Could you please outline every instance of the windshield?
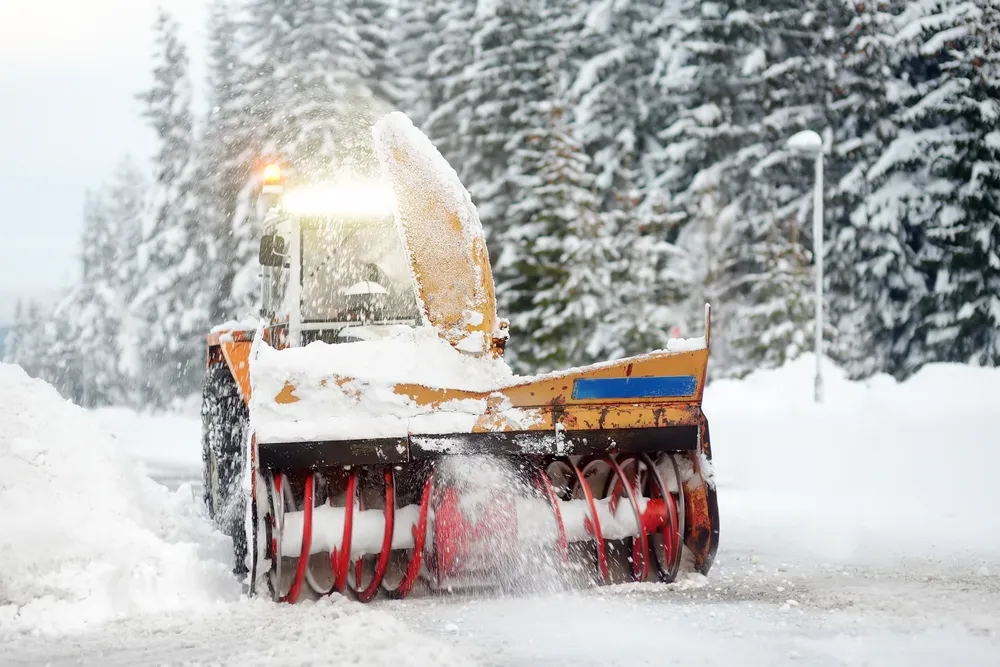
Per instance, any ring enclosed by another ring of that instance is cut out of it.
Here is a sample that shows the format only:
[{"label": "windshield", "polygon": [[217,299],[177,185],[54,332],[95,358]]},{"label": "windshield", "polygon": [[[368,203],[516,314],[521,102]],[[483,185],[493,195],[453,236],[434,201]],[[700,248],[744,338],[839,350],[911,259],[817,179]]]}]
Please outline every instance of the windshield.
[{"label": "windshield", "polygon": [[398,237],[392,217],[365,218],[330,216],[314,216],[301,218],[302,248],[302,318],[303,322],[406,320],[418,318],[418,310],[405,253]]}]

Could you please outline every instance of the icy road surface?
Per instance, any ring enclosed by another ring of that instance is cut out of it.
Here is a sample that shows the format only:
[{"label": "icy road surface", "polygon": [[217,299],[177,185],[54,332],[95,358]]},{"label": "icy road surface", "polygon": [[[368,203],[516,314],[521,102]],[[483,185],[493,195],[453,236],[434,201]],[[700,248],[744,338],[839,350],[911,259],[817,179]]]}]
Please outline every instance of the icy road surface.
[{"label": "icy road surface", "polygon": [[[424,665],[891,665],[1000,665],[1000,446],[994,403],[1000,392],[1000,372],[945,366],[930,367],[902,386],[881,377],[863,385],[847,382],[828,370],[828,402],[819,408],[810,401],[811,364],[806,357],[785,369],[712,385],[704,403],[712,425],[722,524],[720,555],[708,578],[689,577],[674,586],[632,584],[570,592],[541,587],[535,593],[509,597],[441,596],[362,605],[340,598],[290,607],[237,598],[229,581],[217,581],[217,552],[198,512],[200,471],[196,413],[185,418],[144,417],[106,410],[95,419],[140,462],[148,475],[172,487],[187,479],[173,495],[121,520],[143,521],[159,538],[129,553],[86,542],[63,547],[75,560],[92,553],[103,571],[75,561],[67,571],[40,559],[3,589],[10,558],[46,547],[16,515],[0,513],[21,542],[0,543],[7,567],[0,577],[0,665],[303,665],[307,664]],[[37,439],[13,441],[9,454],[32,464],[23,474],[54,475],[57,449]],[[191,578],[192,567],[207,587],[203,592],[181,586]],[[57,405],[40,410],[38,434]],[[178,540],[196,540],[201,550],[181,549]],[[130,540],[142,540],[141,529],[130,524]],[[116,497],[132,498],[124,481]]]},{"label": "icy road surface", "polygon": [[365,607],[342,600],[284,607],[258,601],[225,605],[191,614],[171,614],[116,623],[102,630],[64,638],[18,638],[7,645],[4,665],[150,664],[288,665],[309,664],[430,665],[779,665],[1000,665],[1000,578],[984,569],[971,572],[950,562],[914,564],[894,572],[852,568],[801,568],[732,559],[720,565],[709,586],[681,590],[649,585],[623,585],[612,589],[500,599],[452,597],[383,602]]}]

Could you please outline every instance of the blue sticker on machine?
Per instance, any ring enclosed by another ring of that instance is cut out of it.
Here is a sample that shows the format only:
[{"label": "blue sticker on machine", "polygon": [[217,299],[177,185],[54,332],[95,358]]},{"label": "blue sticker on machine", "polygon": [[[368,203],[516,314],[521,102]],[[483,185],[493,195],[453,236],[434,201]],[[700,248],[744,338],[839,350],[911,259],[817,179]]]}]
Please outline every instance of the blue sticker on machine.
[{"label": "blue sticker on machine", "polygon": [[697,378],[691,374],[686,376],[670,376],[582,379],[578,379],[574,381],[572,398],[576,400],[603,399],[671,398],[693,396],[697,387]]}]

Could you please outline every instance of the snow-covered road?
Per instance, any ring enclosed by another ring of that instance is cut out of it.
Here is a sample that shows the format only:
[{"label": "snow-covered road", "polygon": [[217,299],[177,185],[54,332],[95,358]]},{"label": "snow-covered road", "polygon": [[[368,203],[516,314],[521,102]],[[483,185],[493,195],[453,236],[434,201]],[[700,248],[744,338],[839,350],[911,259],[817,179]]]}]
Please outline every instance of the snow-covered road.
[{"label": "snow-covered road", "polygon": [[953,562],[920,562],[889,572],[863,568],[808,568],[731,558],[715,571],[708,587],[682,589],[648,585],[624,585],[608,589],[507,598],[443,597],[379,603],[366,607],[340,600],[285,607],[257,601],[218,605],[193,614],[177,612],[130,619],[91,632],[67,637],[19,637],[7,644],[4,665],[31,665],[246,664],[493,665],[776,665],[1000,665],[1000,577]]},{"label": "snow-covered road", "polygon": [[[340,598],[290,607],[242,599],[220,574],[220,552],[197,515],[197,492],[191,484],[150,500],[138,510],[108,516],[128,530],[113,550],[99,549],[71,533],[60,562],[27,557],[45,544],[31,522],[0,513],[0,553],[9,565],[0,575],[0,663],[7,665],[285,664],[500,665],[1000,665],[1000,486],[993,481],[1000,466],[1000,430],[991,407],[1000,390],[1000,372],[951,367],[933,367],[902,386],[880,377],[864,386],[840,380],[830,369],[827,406],[813,406],[808,397],[809,359],[783,370],[711,386],[705,407],[712,421],[722,520],[722,541],[718,561],[707,579],[692,576],[673,586],[644,584],[499,597],[465,595],[428,597],[363,606]],[[147,474],[170,484],[199,478],[197,424],[192,417],[142,417],[106,410],[94,419],[142,463]],[[0,470],[0,503],[12,497],[24,476],[62,474],[54,465],[56,449],[46,450],[39,423],[0,443],[0,452],[29,467]],[[146,486],[121,486],[107,502],[131,499]],[[97,479],[106,486],[120,483],[115,475]]]},{"label": "snow-covered road", "polygon": [[925,568],[926,574],[859,571],[776,569],[770,565],[733,562],[712,577],[711,586],[702,589],[669,591],[660,586],[627,585],[580,594],[504,600],[458,600],[402,602],[393,608],[393,614],[416,630],[438,637],[486,665],[772,665],[793,662],[808,665],[885,665],[1000,664],[1000,582],[996,577],[951,573],[945,565]]}]

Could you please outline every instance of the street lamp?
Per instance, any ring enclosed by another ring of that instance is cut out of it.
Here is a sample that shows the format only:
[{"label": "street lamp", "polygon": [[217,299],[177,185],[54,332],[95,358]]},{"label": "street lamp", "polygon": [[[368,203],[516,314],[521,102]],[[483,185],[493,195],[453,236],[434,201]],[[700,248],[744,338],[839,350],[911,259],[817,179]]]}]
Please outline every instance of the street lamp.
[{"label": "street lamp", "polygon": [[813,225],[814,251],[816,259],[815,282],[815,352],[816,360],[815,383],[815,402],[820,403],[823,399],[823,387],[821,369],[823,330],[823,166],[823,140],[819,134],[809,129],[793,135],[787,142],[787,148],[796,153],[815,158],[815,179],[813,209]]}]

